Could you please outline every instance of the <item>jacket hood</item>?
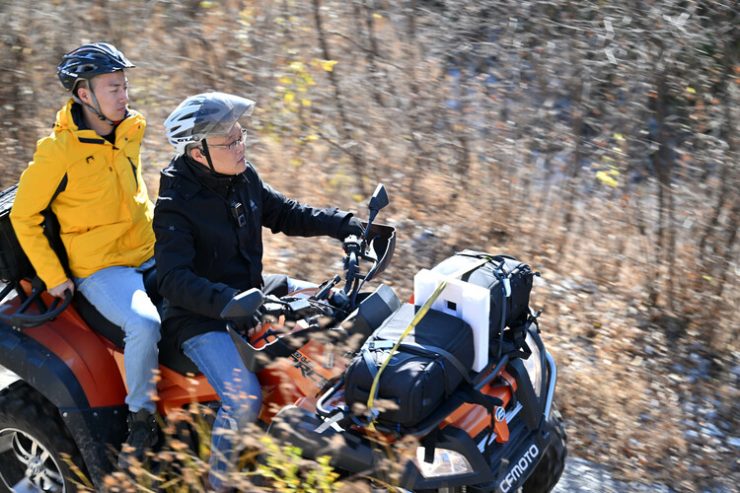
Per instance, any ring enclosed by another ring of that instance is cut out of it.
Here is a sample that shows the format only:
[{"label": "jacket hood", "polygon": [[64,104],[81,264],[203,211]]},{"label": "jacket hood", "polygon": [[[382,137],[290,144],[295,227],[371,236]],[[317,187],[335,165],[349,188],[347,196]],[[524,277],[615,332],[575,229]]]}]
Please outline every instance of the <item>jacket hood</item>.
[{"label": "jacket hood", "polygon": [[73,107],[76,103],[70,98],[66,105],[57,112],[54,127],[55,132],[67,130],[74,132],[76,132],[80,130],[79,126],[75,123],[73,116]]}]

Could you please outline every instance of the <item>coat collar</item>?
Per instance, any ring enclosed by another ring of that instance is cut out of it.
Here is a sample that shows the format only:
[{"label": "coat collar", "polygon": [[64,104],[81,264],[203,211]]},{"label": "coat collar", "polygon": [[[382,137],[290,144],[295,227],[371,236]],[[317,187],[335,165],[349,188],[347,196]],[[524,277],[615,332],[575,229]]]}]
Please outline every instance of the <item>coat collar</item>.
[{"label": "coat collar", "polygon": [[201,164],[184,155],[180,155],[173,159],[170,164],[162,173],[163,179],[177,181],[176,187],[183,195],[187,199],[193,196],[202,189],[207,189],[225,198],[229,195],[234,185],[247,181],[246,180],[245,172],[238,175],[224,175],[212,173]]},{"label": "coat collar", "polygon": [[[75,121],[73,111],[80,111],[74,107],[79,108],[79,104],[70,98],[65,106],[57,112],[54,128],[54,133],[57,134],[68,132],[76,136],[79,141],[83,143],[98,144],[104,144],[106,141],[92,129],[81,128]],[[126,118],[120,122],[116,128],[116,141],[122,138],[127,138],[131,134],[145,126],[145,121],[142,115],[136,111],[129,109]]]}]

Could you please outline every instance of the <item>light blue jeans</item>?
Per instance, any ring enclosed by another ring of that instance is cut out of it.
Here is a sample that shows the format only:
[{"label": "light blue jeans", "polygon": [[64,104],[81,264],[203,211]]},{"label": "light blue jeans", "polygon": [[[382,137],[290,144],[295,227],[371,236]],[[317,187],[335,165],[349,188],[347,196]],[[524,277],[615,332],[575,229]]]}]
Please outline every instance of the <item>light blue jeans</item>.
[{"label": "light blue jeans", "polygon": [[317,284],[307,281],[292,278],[288,277],[288,290],[290,294],[295,291],[317,287]]},{"label": "light blue jeans", "polygon": [[260,384],[255,374],[246,369],[228,332],[212,331],[192,337],[184,342],[182,346],[183,351],[197,366],[220,397],[221,405],[213,425],[212,436],[209,480],[211,487],[218,491],[223,487],[224,475],[235,464],[236,456],[233,441],[234,436],[249,423],[255,421],[260,411],[262,399]]},{"label": "light blue jeans", "polygon": [[151,412],[155,412],[155,404],[152,398],[156,393],[156,385],[153,380],[154,370],[158,368],[158,342],[160,338],[160,317],[155,306],[147,295],[144,286],[142,273],[154,263],[152,258],[137,268],[120,266],[104,268],[85,278],[75,278],[76,287],[85,297],[105,318],[122,328],[125,334],[124,341],[124,365],[128,394],[125,400],[130,412],[136,412],[144,408]]}]

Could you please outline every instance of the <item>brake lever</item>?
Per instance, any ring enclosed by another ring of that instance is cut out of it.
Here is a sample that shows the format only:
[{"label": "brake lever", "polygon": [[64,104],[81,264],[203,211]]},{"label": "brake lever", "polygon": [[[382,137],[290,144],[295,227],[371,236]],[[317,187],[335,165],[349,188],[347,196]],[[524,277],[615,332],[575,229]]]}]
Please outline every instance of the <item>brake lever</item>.
[{"label": "brake lever", "polygon": [[335,275],[331,280],[325,281],[319,289],[311,298],[315,300],[321,300],[328,299],[330,293],[333,288],[341,281],[341,277],[339,275]]}]

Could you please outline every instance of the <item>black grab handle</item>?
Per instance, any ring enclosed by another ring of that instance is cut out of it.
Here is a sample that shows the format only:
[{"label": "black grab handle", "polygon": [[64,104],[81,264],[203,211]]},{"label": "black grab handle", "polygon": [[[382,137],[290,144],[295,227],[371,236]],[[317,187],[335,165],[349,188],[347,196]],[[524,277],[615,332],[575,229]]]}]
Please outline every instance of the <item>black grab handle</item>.
[{"label": "black grab handle", "polygon": [[40,297],[44,290],[39,288],[34,288],[31,293],[14,312],[8,313],[4,311],[0,311],[0,322],[19,328],[27,328],[39,326],[55,318],[60,314],[68,307],[72,300],[73,294],[70,290],[66,290],[64,294],[64,298],[55,298],[51,305],[40,313],[34,314],[29,314],[25,313],[32,302],[37,301],[41,302]]}]

